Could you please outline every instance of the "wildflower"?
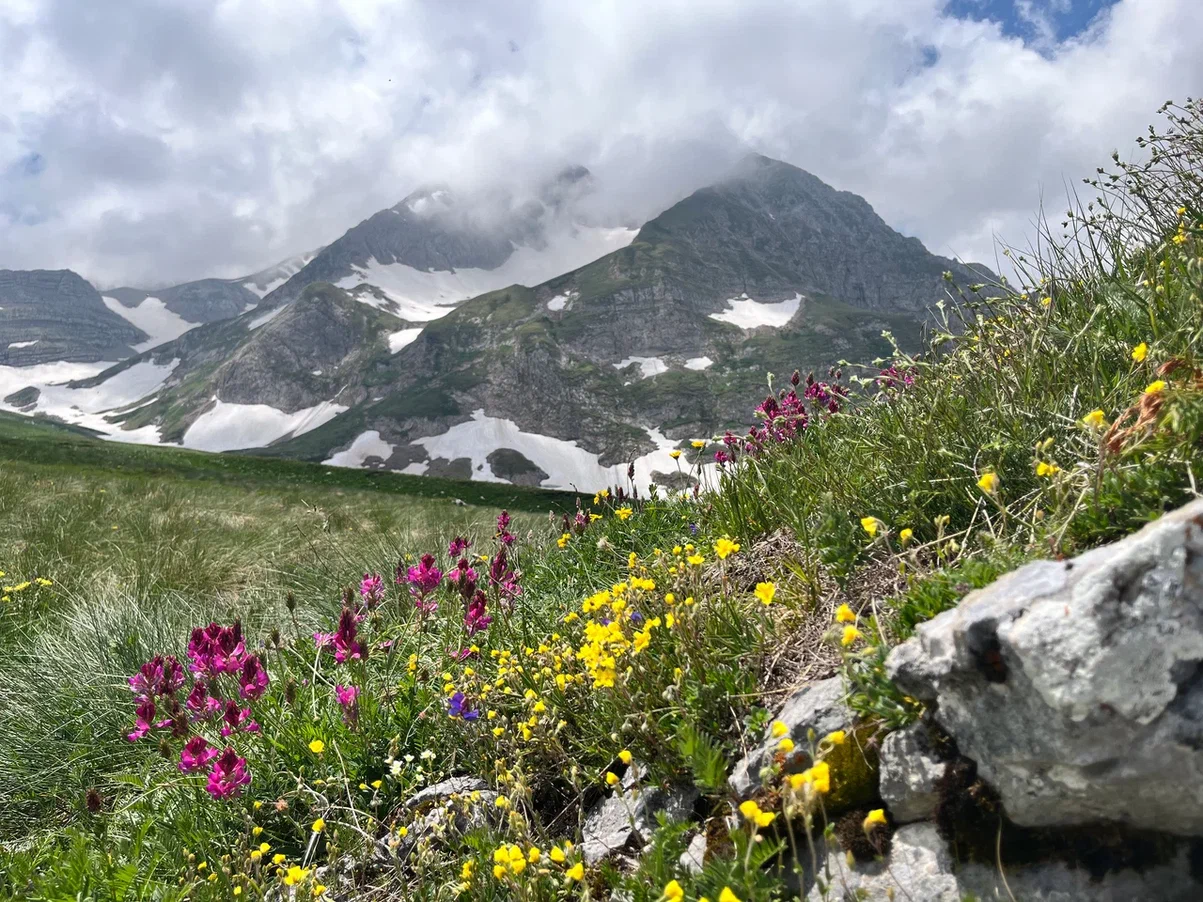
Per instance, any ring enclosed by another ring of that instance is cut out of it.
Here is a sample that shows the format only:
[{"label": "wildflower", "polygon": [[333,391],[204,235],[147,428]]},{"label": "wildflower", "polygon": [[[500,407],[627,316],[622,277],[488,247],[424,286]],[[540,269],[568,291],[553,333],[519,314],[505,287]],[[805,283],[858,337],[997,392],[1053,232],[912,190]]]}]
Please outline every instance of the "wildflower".
[{"label": "wildflower", "polygon": [[877,518],[870,516],[861,518],[860,523],[862,528],[871,538],[875,537],[878,531],[880,522]]},{"label": "wildflower", "polygon": [[607,771],[604,778],[608,786],[616,786],[619,782],[619,777],[615,774],[613,772]]},{"label": "wildflower", "polygon": [[887,826],[887,819],[883,809],[878,808],[870,811],[863,821],[862,826],[865,833],[871,833],[876,826]]},{"label": "wildflower", "polygon": [[475,710],[465,696],[463,692],[457,691],[451,697],[448,702],[448,716],[454,718],[459,717],[466,721],[472,721],[479,718],[479,711]]},{"label": "wildflower", "polygon": [[255,733],[260,731],[260,726],[252,717],[251,708],[241,708],[231,699],[227,701],[225,711],[222,718],[223,724],[220,732],[223,737],[227,737],[236,732],[242,732]]},{"label": "wildflower", "polygon": [[836,609],[835,621],[842,623],[853,623],[857,620],[857,616],[847,603],[843,603]]},{"label": "wildflower", "polygon": [[1168,384],[1163,380],[1155,380],[1144,389],[1144,395],[1152,395],[1164,391]]},{"label": "wildflower", "polygon": [[322,817],[318,817],[312,824],[312,831],[315,833],[321,833],[325,830],[326,823]]},{"label": "wildflower", "polygon": [[384,598],[384,585],[382,577],[378,574],[372,574],[364,573],[360,585],[360,594],[366,606],[371,609],[377,606]]},{"label": "wildflower", "polygon": [[1131,357],[1135,362],[1140,363],[1146,359],[1148,352],[1148,347],[1147,343],[1142,341],[1131,350]]},{"label": "wildflower", "polygon": [[478,574],[470,565],[467,558],[460,558],[455,567],[446,574],[446,581],[454,587],[464,599],[470,599],[476,590],[478,579]]},{"label": "wildflower", "polygon": [[214,761],[208,777],[206,789],[215,799],[222,799],[241,795],[242,787],[250,783],[250,776],[246,768],[246,759],[238,756],[232,747],[227,746],[220,756]]},{"label": "wildflower", "polygon": [[557,546],[562,549],[566,547],[571,538],[571,534],[566,532],[557,539]]},{"label": "wildflower", "polygon": [[242,698],[250,700],[258,699],[267,689],[269,682],[269,678],[260,658],[255,655],[249,655],[244,661],[239,674],[240,693]]},{"label": "wildflower", "polygon": [[777,749],[786,754],[791,753],[795,748],[795,744],[791,738],[785,736],[778,744]]},{"label": "wildflower", "polygon": [[730,888],[725,886],[720,893],[718,902],[742,902]]},{"label": "wildflower", "polygon": [[549,852],[549,856],[552,861],[556,863],[563,863],[566,859],[565,853],[558,846],[554,846]]},{"label": "wildflower", "polygon": [[470,539],[456,535],[450,543],[448,549],[448,554],[450,558],[457,558],[466,553],[472,544]]},{"label": "wildflower", "polygon": [[714,546],[714,551],[720,560],[724,560],[730,555],[740,550],[739,544],[725,537],[717,540]]},{"label": "wildflower", "polygon": [[[315,634],[315,641],[319,648],[333,648],[336,662],[343,663],[349,659],[360,659],[362,655],[362,649],[356,638],[357,634],[356,618],[353,611],[348,607],[344,607],[341,612],[337,630],[333,635]],[[324,641],[318,643],[319,635]]]},{"label": "wildflower", "polygon": [[627,506],[617,508],[614,512],[615,514],[620,520],[624,521],[631,517],[633,513],[632,507]]},{"label": "wildflower", "polygon": [[316,882],[312,887],[311,894],[314,898],[318,898],[322,896],[327,892],[328,888],[327,886]]},{"label": "wildflower", "polygon": [[309,744],[310,751],[315,754],[322,754],[325,749],[325,743],[320,739],[314,739]]},{"label": "wildflower", "polygon": [[488,628],[494,619],[486,613],[487,600],[485,594],[478,589],[469,605],[464,617],[464,625],[468,635],[472,636]]},{"label": "wildflower", "polygon": [[156,707],[152,698],[145,698],[136,706],[136,720],[135,729],[127,735],[127,739],[132,742],[138,741],[146,736],[153,727]]},{"label": "wildflower", "polygon": [[683,889],[677,880],[674,879],[669,881],[665,886],[662,893],[662,898],[668,902],[681,902],[685,894]]},{"label": "wildflower", "polygon": [[808,786],[821,795],[830,792],[830,767],[825,761],[819,761],[810,768],[798,774],[794,774],[789,777],[790,786],[795,791],[799,791]]},{"label": "wildflower", "polygon": [[763,812],[755,801],[750,800],[742,803],[739,807],[740,813],[748,820],[753,822],[759,827],[766,827],[776,819],[776,812]]},{"label": "wildflower", "polygon": [[540,861],[542,856],[541,850],[537,847],[532,846],[529,850],[528,855],[528,861],[531,863],[536,863]]},{"label": "wildflower", "polygon": [[211,747],[204,737],[195,734],[185,744],[182,750],[178,769],[184,773],[190,773],[204,768],[209,762],[220,754],[216,749]]},{"label": "wildflower", "polygon": [[850,625],[845,625],[840,641],[842,646],[847,647],[862,637],[862,633],[854,626]]},{"label": "wildflower", "polygon": [[902,547],[906,547],[913,540],[913,529],[908,527],[901,530],[899,534],[899,539]]},{"label": "wildflower", "polygon": [[1082,424],[1088,428],[1097,429],[1101,429],[1107,425],[1103,409],[1095,409],[1083,417]]},{"label": "wildflower", "polygon": [[845,731],[841,730],[837,730],[828,734],[823,740],[834,746],[842,745],[845,741],[846,737]]},{"label": "wildflower", "polygon": [[986,471],[977,481],[978,487],[984,492],[988,494],[995,494],[998,489],[1000,481],[996,473],[992,471]]},{"label": "wildflower", "polygon": [[1051,296],[1045,296],[1040,299],[1041,304],[1046,307],[1050,306],[1052,302]]},{"label": "wildflower", "polygon": [[[436,564],[434,556],[428,553],[422,556],[418,565],[408,568],[404,580],[409,584],[411,592],[416,597],[424,597],[436,589],[442,580],[443,573]],[[398,582],[402,581],[399,577]]]},{"label": "wildflower", "polygon": [[283,883],[288,886],[293,886],[302,883],[309,875],[309,870],[296,865],[293,865],[288,868],[283,879]]},{"label": "wildflower", "polygon": [[669,452],[671,458],[675,460],[679,459],[681,455],[681,451],[677,449],[674,449]]},{"label": "wildflower", "polygon": [[771,604],[774,598],[776,590],[775,584],[771,582],[761,582],[756,585],[754,592],[755,596],[763,605],[767,606]]},{"label": "wildflower", "polygon": [[579,861],[565,872],[565,876],[572,881],[582,881],[585,875],[584,866],[582,862]]},{"label": "wildflower", "polygon": [[1039,461],[1036,466],[1035,470],[1037,477],[1050,478],[1060,472],[1061,468],[1055,464]]},{"label": "wildflower", "polygon": [[693,566],[699,566],[704,563],[704,557],[699,554],[694,554],[687,557],[687,562]]},{"label": "wildflower", "polygon": [[336,685],[335,690],[336,699],[343,710],[343,717],[348,726],[354,727],[357,723],[359,711],[357,701],[360,691],[356,686]]},{"label": "wildflower", "polygon": [[[182,686],[184,679],[183,668],[175,657],[170,655],[164,656],[159,655],[142,665],[138,673],[128,679],[128,683],[132,691],[140,698],[172,695]],[[30,584],[25,583],[9,588],[15,591],[21,590]]]}]

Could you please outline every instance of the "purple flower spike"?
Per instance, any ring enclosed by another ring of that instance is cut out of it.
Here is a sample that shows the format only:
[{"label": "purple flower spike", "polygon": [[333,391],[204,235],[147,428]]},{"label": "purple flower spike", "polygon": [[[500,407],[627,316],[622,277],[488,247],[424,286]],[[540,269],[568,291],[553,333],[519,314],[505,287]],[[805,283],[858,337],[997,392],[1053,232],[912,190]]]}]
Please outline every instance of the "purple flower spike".
[{"label": "purple flower spike", "polygon": [[228,746],[213,763],[209,774],[206,789],[212,797],[219,800],[239,796],[243,787],[250,782],[246,759],[238,756],[232,747]]},{"label": "purple flower spike", "polygon": [[211,760],[219,756],[220,752],[211,746],[202,736],[197,735],[190,738],[183,748],[178,766],[179,770],[184,773],[191,773],[205,768]]}]

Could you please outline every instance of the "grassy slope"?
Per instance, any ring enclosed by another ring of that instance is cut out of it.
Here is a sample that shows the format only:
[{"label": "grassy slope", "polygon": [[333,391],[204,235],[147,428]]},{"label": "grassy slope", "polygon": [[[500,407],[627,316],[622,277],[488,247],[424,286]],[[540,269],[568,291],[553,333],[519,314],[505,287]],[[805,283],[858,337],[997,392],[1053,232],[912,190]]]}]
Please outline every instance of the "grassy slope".
[{"label": "grassy slope", "polygon": [[[393,652],[341,667],[315,658],[306,631],[253,589],[259,580],[283,589],[295,565],[254,567],[278,543],[307,559],[269,506],[242,538],[221,545],[250,568],[236,595],[248,600],[248,635],[267,642],[273,686],[254,707],[264,735],[234,739],[255,775],[243,799],[216,803],[174,768],[178,742],[162,762],[151,742],[131,748],[119,738],[133,719],[121,679],[154,650],[182,651],[186,627],[214,609],[209,580],[237,570],[226,558],[176,568],[149,553],[169,537],[168,554],[189,546],[186,499],[138,495],[152,485],[138,477],[122,488],[110,511],[87,470],[64,493],[19,473],[0,487],[0,521],[17,523],[7,548],[53,548],[60,586],[22,593],[0,674],[8,741],[0,752],[0,790],[12,795],[0,835],[37,848],[0,859],[16,898],[66,898],[84,884],[110,892],[131,882],[161,898],[221,899],[238,887],[252,899],[279,878],[251,852],[261,841],[307,869],[344,855],[367,859],[376,836],[395,836],[388,815],[412,790],[452,773],[480,773],[511,802],[494,826],[420,850],[405,869],[385,869],[377,888],[396,897],[558,900],[582,895],[560,864],[527,866],[528,849],[579,840],[579,808],[603,792],[605,771],[621,769],[623,747],[650,766],[652,779],[691,777],[722,813],[725,766],[768,725],[755,693],[766,656],[817,595],[854,602],[862,631],[841,652],[857,709],[891,726],[916,716],[880,674],[884,642],[955,602],[963,592],[1028,556],[1069,553],[1110,539],[1191,496],[1203,433],[1203,194],[1194,175],[1203,164],[1203,105],[1180,112],[1159,177],[1099,188],[1118,218],[1099,217],[1039,260],[1020,260],[1031,288],[1001,299],[921,359],[899,358],[917,381],[899,392],[869,380],[856,402],[834,416],[815,415],[801,438],[746,458],[725,477],[720,494],[695,504],[655,502],[628,512],[601,500],[600,520],[554,544],[559,525],[518,542],[525,591],[515,609],[476,637],[481,655],[453,664],[444,650],[464,642],[458,601],[445,595],[438,616],[420,620],[404,597],[391,598],[362,626],[365,634],[394,641]],[[698,876],[678,867],[679,831],[667,830],[631,879],[590,868],[587,883],[596,898],[620,881],[636,902],[656,902],[669,878],[681,881],[686,899],[718,898],[724,886],[745,902],[775,899],[783,882],[768,866],[775,850],[799,840],[772,827],[758,844],[744,825]],[[434,549],[450,528],[431,528],[348,545],[336,569],[323,574],[324,551],[298,582],[309,617],[332,613],[337,588],[365,568],[385,567],[398,551]],[[128,555],[169,577],[137,596],[104,572],[126,573]],[[755,538],[784,529],[798,539],[788,562],[748,554]],[[495,715],[471,722],[446,717],[446,697],[457,689]],[[139,538],[121,551],[98,538],[107,516],[122,516]],[[349,724],[332,696],[335,683],[361,687],[359,719]],[[898,575],[905,565],[903,596],[883,599],[859,573]],[[832,750],[830,811],[856,782]],[[502,843],[518,843],[525,863],[494,874],[493,852]],[[712,542],[724,531],[741,538],[746,550],[716,565]],[[778,598],[766,609],[749,591],[780,566]],[[624,606],[579,600],[621,579]],[[711,568],[696,567],[670,549],[693,540]],[[104,811],[89,815],[80,796],[88,785],[102,787]],[[464,524],[488,553],[492,530],[480,522]],[[238,513],[252,503],[229,489]],[[884,613],[878,625],[868,616],[870,600]],[[241,548],[260,529],[264,546]],[[314,839],[311,824],[320,815],[326,829]],[[609,687],[605,654],[617,658]]]}]

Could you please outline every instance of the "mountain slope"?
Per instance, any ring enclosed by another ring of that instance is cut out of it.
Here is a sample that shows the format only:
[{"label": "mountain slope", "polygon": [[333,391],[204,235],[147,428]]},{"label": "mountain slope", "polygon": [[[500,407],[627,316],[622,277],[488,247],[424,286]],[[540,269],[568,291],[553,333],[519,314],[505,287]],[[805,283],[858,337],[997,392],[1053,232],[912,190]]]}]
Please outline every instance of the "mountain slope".
[{"label": "mountain slope", "polygon": [[[992,276],[936,256],[890,229],[862,198],[832,189],[801,169],[752,156],[725,182],[695,193],[643,227],[632,245],[531,289],[516,286],[476,298],[429,325],[392,362],[389,392],[272,451],[359,465],[371,459],[406,472],[450,472],[475,478],[505,478],[488,456],[504,451],[510,471],[525,458],[524,474],[548,473],[551,484],[591,488],[616,478],[634,458],[639,482],[676,469],[667,451],[683,439],[740,424],[770,373],[826,366],[844,358],[864,361],[890,352],[886,330],[905,346],[916,346],[926,309],[945,295],[943,274],[949,270],[963,284]],[[370,457],[355,453],[357,441],[375,450]]]},{"label": "mountain slope", "polygon": [[29,366],[55,361],[84,362],[121,359],[135,352],[133,346],[149,338],[145,332],[111,311],[93,287],[77,274],[68,270],[50,271],[43,270],[25,271],[0,270],[0,366]]}]

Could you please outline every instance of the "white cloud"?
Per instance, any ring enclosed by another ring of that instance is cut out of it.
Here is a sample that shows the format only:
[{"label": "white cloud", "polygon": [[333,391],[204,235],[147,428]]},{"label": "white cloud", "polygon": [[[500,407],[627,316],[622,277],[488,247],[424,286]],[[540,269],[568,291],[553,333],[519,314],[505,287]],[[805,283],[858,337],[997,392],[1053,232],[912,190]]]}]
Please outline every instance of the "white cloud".
[{"label": "white cloud", "polygon": [[1042,194],[1059,210],[1065,184],[1088,174],[1115,148],[1128,152],[1160,103],[1196,90],[1203,81],[1203,5],[1194,0],[1121,0],[1079,36],[1056,45],[1033,3],[1016,6],[1035,36],[1026,44],[994,23],[953,19],[942,0],[626,0],[584,4],[545,0],[452,0],[439,4],[385,0],[190,3],[183,0],[10,0],[0,7],[0,267],[71,267],[102,283],[163,283],[208,275],[235,276],[323,243],[424,182],[484,183],[535,178],[570,160],[592,167],[609,199],[633,213],[646,216],[717,175],[737,152],[752,148],[804,167],[835,186],[863,194],[886,220],[939,252],[993,261],[992,234],[1021,242]]}]

